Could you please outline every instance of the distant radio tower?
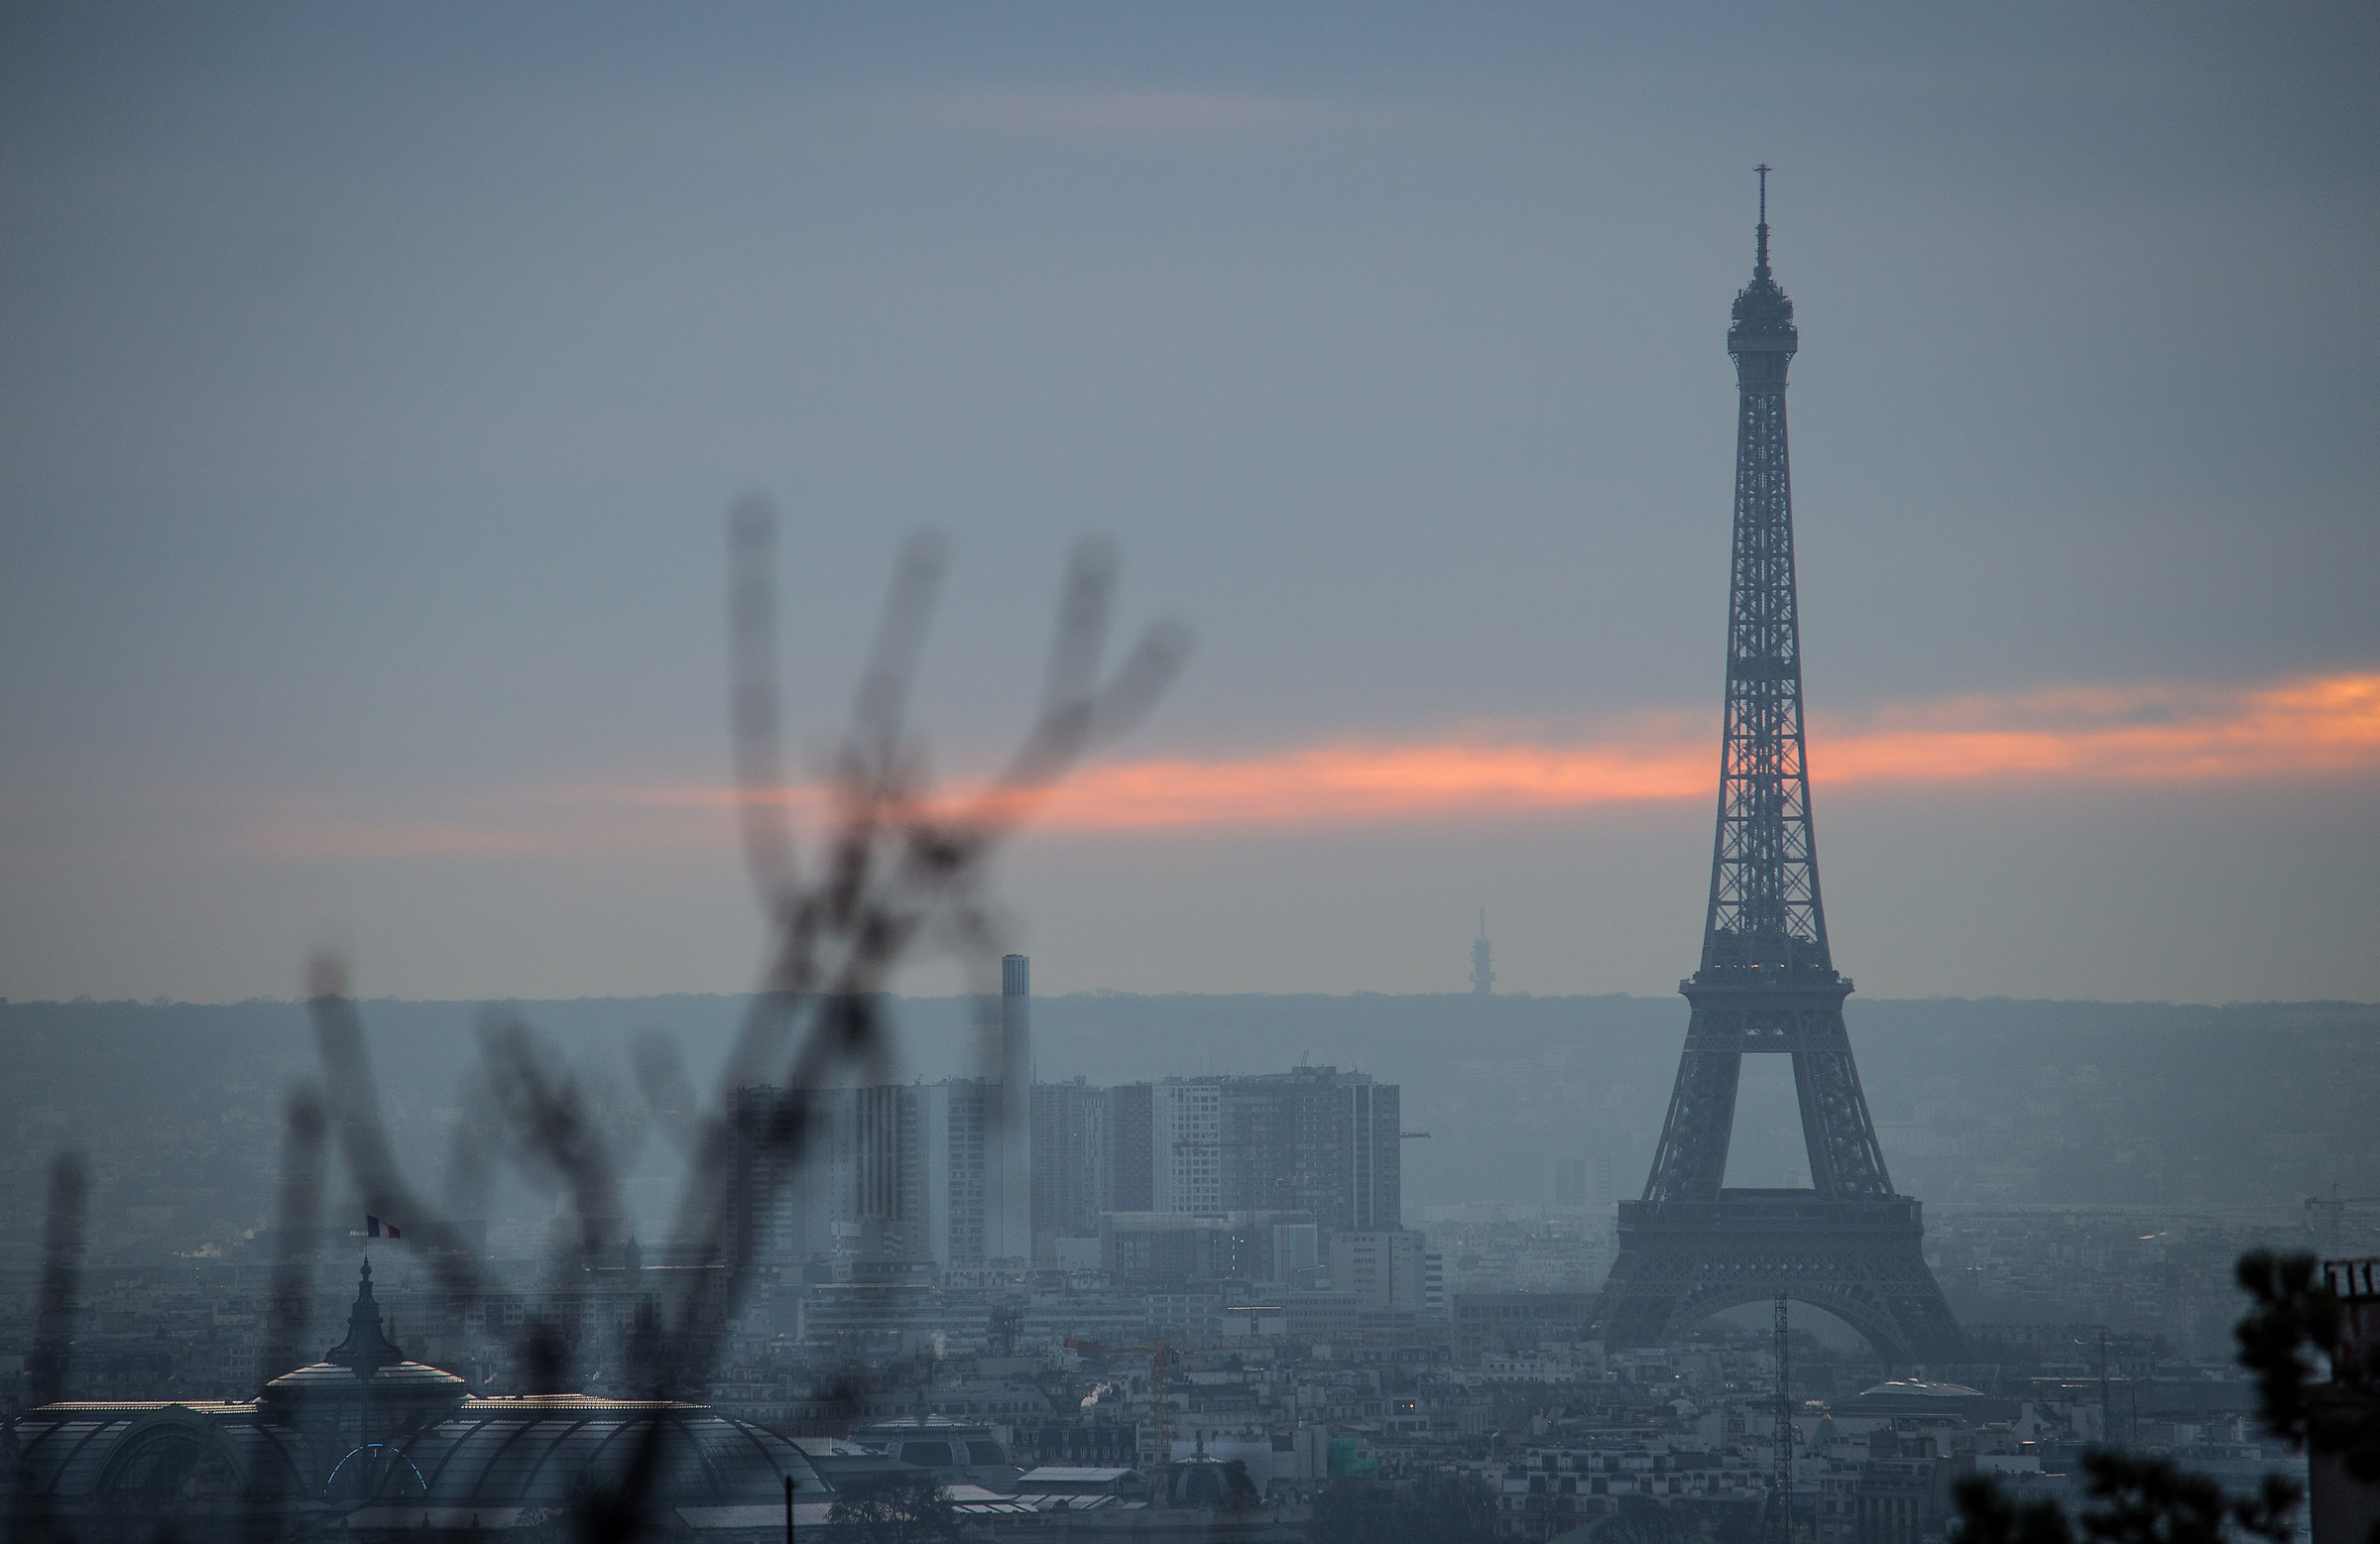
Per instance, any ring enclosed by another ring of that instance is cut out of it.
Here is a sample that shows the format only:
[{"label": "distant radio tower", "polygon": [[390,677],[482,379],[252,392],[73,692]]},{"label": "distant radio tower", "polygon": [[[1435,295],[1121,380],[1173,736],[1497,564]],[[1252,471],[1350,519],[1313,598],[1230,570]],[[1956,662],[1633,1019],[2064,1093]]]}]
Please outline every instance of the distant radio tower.
[{"label": "distant radio tower", "polygon": [[1480,910],[1480,935],[1473,947],[1472,991],[1475,996],[1491,996],[1495,976],[1491,967],[1491,948],[1485,931],[1485,907]]}]

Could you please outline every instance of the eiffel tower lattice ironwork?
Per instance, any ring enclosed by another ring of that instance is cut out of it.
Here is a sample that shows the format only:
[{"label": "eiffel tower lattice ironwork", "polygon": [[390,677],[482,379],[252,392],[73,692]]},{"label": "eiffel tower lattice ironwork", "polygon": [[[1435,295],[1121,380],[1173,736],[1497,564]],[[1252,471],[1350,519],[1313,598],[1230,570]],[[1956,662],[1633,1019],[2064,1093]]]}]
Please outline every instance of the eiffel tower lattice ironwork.
[{"label": "eiffel tower lattice ironwork", "polygon": [[[1950,1360],[1964,1338],[1922,1255],[1922,1204],[1894,1192],[1859,1083],[1842,1011],[1853,984],[1834,968],[1826,929],[1808,785],[1785,407],[1786,369],[1799,344],[1792,303],[1770,275],[1764,166],[1753,280],[1736,297],[1726,345],[1737,370],[1739,401],[1723,762],[1712,877],[1701,966],[1680,988],[1692,1010],[1676,1083],[1643,1198],[1618,1207],[1618,1253],[1598,1307],[1603,1337],[1613,1346],[1659,1345],[1705,1315],[1785,1293],[1844,1319],[1892,1363]],[[1723,1189],[1742,1058],[1747,1052],[1791,1055],[1812,1189]]]}]

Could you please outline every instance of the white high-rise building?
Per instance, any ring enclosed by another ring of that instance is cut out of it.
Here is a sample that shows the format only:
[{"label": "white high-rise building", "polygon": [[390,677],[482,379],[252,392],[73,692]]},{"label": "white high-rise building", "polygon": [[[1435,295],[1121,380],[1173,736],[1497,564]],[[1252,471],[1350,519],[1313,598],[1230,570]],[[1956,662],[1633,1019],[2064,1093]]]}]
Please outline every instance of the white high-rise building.
[{"label": "white high-rise building", "polygon": [[910,1258],[928,1260],[944,1268],[979,1265],[995,1257],[996,1218],[992,1183],[992,1108],[999,1086],[972,1079],[954,1079],[905,1089],[902,1177],[905,1234]]},{"label": "white high-rise building", "polygon": [[1162,1212],[1220,1213],[1224,1209],[1223,1164],[1223,1087],[1218,1081],[1197,1081],[1154,1084],[1151,1095],[1151,1210]]},{"label": "white high-rise building", "polygon": [[1355,1294],[1367,1309],[1419,1313],[1427,1308],[1427,1279],[1426,1238],[1421,1233],[1398,1230],[1346,1231],[1332,1236],[1330,1253],[1332,1289]]}]

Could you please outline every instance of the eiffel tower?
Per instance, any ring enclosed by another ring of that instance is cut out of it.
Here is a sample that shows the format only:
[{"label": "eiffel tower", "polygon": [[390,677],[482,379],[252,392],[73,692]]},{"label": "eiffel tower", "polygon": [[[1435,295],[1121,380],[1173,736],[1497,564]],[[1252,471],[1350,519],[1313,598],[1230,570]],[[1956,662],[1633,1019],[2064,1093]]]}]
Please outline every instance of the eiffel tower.
[{"label": "eiffel tower", "polygon": [[[1753,278],[1734,300],[1727,348],[1737,368],[1739,403],[1722,782],[1701,968],[1679,987],[1692,1010],[1673,1094],[1643,1199],[1618,1206],[1618,1253],[1598,1307],[1602,1336],[1609,1346],[1659,1345],[1710,1313],[1786,1294],[1844,1319],[1890,1364],[1954,1359],[1964,1338],[1921,1253],[1921,1202],[1894,1192],[1858,1079],[1841,1009],[1853,984],[1833,967],[1825,923],[1807,777],[1785,410],[1786,368],[1799,343],[1791,302],[1770,275],[1763,165]],[[1742,1057],[1753,1052],[1791,1055],[1812,1189],[1723,1189]]]}]

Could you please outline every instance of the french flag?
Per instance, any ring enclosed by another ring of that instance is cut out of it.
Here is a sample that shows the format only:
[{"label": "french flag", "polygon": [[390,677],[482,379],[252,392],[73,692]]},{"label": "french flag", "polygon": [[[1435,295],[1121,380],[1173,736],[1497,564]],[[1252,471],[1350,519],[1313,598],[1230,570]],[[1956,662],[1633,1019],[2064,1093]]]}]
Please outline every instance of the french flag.
[{"label": "french flag", "polygon": [[398,1239],[402,1237],[401,1229],[393,1224],[384,1224],[381,1218],[367,1214],[367,1238],[382,1238]]}]

